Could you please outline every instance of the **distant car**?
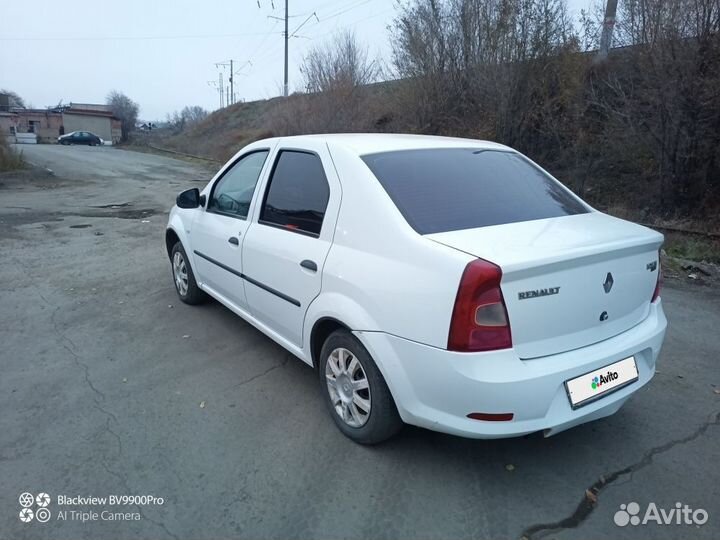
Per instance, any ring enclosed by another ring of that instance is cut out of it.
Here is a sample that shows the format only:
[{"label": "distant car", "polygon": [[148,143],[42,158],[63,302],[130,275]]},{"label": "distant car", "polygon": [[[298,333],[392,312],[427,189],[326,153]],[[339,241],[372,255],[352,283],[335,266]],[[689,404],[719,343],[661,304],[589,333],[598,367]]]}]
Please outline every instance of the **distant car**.
[{"label": "distant car", "polygon": [[80,144],[88,145],[92,146],[103,145],[105,141],[93,133],[85,131],[75,131],[58,137],[58,143],[63,145]]},{"label": "distant car", "polygon": [[166,243],[178,295],[183,302],[195,305],[207,293],[314,368],[331,415],[343,434],[361,443],[378,443],[396,432],[402,422],[467,437],[488,438],[519,436],[538,431],[548,435],[612,414],[653,377],[667,323],[662,307],[659,250],[664,237],[653,230],[597,212],[525,156],[503,145],[475,140],[390,134],[301,136],[260,140],[238,152],[201,192],[196,188],[181,193],[169,215]]}]

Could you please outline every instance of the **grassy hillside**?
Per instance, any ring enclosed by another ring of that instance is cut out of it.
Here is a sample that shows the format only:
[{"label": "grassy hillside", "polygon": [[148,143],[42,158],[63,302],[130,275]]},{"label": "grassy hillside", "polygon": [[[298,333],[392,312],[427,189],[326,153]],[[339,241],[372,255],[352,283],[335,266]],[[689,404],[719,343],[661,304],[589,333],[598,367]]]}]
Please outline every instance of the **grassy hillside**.
[{"label": "grassy hillside", "polygon": [[278,105],[279,97],[275,99],[241,103],[213,112],[204,120],[181,133],[156,141],[157,144],[170,149],[223,161],[227,159],[243,146],[255,140],[272,135],[267,128],[265,120],[270,112]]},{"label": "grassy hillside", "polygon": [[158,135],[153,138],[154,143],[165,148],[218,160],[223,162],[248,143],[266,137],[313,133],[397,131],[419,131],[411,125],[400,125],[394,112],[403,83],[396,81],[387,81],[360,88],[353,88],[331,95],[317,95],[295,94],[286,99],[282,97],[236,104],[213,112],[206,119],[177,135],[167,136]]}]

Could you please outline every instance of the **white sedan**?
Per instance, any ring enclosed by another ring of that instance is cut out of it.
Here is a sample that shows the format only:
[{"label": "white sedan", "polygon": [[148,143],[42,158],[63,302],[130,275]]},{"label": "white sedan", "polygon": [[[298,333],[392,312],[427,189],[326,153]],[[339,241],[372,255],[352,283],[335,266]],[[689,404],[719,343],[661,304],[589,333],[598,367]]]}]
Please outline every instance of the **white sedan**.
[{"label": "white sedan", "polygon": [[240,150],[203,189],[181,192],[169,218],[165,241],[178,294],[183,302],[194,305],[210,295],[315,369],[332,418],[343,433],[359,443],[377,443],[393,435],[406,423],[466,437],[487,438],[517,436],[535,432],[550,435],[588,421],[611,415],[652,378],[667,324],[659,295],[661,233],[596,211],[532,161],[508,147],[486,141],[411,135],[358,134],[301,136],[260,140]]}]

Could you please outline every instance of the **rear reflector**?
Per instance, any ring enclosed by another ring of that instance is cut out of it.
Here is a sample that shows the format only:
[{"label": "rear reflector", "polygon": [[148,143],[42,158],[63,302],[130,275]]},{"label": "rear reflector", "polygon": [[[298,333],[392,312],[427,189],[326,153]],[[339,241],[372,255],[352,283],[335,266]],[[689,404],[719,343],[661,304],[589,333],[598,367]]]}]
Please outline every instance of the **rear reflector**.
[{"label": "rear reflector", "polygon": [[514,418],[514,413],[485,413],[473,412],[475,413],[470,413],[466,416],[472,419],[486,421],[510,421]]}]

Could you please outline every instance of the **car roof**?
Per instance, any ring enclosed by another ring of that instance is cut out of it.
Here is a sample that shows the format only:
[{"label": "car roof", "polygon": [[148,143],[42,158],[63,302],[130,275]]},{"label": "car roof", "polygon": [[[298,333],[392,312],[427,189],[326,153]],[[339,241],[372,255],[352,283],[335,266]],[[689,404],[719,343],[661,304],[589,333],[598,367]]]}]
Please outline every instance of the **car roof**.
[{"label": "car roof", "polygon": [[304,141],[316,141],[320,138],[331,145],[339,145],[352,152],[361,155],[392,151],[445,148],[475,148],[505,150],[511,150],[509,147],[489,141],[461,138],[424,135],[377,133],[344,133],[340,134],[325,134],[305,135],[274,138],[284,144],[296,144],[300,147]]}]

